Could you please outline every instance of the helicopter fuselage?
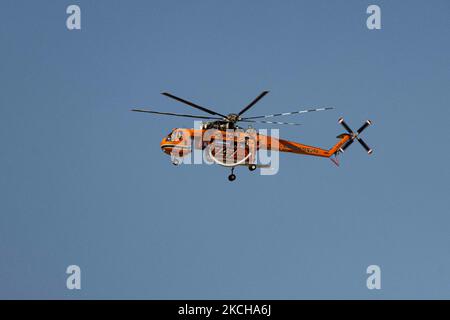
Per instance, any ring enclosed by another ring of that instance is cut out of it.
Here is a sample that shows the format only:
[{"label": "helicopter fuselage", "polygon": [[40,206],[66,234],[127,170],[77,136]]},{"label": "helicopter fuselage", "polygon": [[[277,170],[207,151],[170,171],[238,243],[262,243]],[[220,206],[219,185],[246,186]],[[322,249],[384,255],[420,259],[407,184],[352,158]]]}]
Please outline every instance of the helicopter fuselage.
[{"label": "helicopter fuselage", "polygon": [[336,137],[340,139],[338,143],[330,149],[325,149],[287,140],[279,139],[269,136],[259,134],[254,131],[248,132],[241,129],[233,130],[205,129],[179,128],[174,128],[171,133],[162,139],[160,145],[163,152],[170,155],[184,156],[190,153],[193,148],[202,150],[211,145],[218,146],[231,146],[237,149],[245,148],[246,152],[256,151],[262,149],[281,152],[285,152],[322,157],[330,157],[338,151],[341,146],[351,139],[351,135],[347,134],[342,134]]}]

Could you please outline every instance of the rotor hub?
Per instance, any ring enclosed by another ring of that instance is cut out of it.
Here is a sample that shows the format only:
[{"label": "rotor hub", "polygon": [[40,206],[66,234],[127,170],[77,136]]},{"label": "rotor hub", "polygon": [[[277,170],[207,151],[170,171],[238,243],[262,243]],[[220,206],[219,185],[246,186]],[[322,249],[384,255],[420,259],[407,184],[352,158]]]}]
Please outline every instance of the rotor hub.
[{"label": "rotor hub", "polygon": [[227,120],[231,122],[236,122],[240,120],[240,116],[237,114],[232,113],[228,115],[227,116]]}]

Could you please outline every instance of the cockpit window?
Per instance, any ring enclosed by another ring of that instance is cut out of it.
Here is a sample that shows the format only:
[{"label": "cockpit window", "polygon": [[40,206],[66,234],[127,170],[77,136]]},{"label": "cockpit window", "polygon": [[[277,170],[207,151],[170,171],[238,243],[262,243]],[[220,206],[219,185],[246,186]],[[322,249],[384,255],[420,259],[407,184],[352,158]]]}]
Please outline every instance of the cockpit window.
[{"label": "cockpit window", "polygon": [[166,139],[168,141],[181,141],[183,138],[183,133],[180,129],[179,131],[174,131],[169,134]]}]

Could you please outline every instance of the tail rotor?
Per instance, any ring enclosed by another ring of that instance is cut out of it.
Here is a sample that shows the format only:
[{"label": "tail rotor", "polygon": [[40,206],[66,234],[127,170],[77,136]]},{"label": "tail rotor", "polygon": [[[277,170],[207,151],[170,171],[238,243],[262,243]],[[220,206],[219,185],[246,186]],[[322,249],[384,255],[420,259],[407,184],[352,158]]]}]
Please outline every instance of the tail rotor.
[{"label": "tail rotor", "polygon": [[356,139],[367,152],[370,155],[373,151],[359,136],[364,130],[372,124],[373,123],[369,120],[368,120],[355,132],[347,125],[342,117],[337,121],[346,129],[346,131],[352,136],[350,140],[340,148],[340,151],[343,152],[353,143],[355,139]]}]

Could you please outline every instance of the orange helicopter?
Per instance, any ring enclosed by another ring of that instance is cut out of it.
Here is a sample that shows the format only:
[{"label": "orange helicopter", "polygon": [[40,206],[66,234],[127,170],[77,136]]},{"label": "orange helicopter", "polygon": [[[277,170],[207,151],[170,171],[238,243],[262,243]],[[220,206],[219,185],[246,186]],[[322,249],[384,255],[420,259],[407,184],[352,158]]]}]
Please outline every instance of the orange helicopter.
[{"label": "orange helicopter", "polygon": [[242,116],[269,92],[264,91],[239,112],[225,115],[165,92],[161,94],[209,114],[210,116],[183,114],[162,112],[140,109],[134,109],[130,111],[208,120],[202,124],[200,129],[186,128],[175,128],[167,136],[163,138],[160,145],[163,152],[172,156],[172,163],[176,165],[180,164],[183,157],[191,153],[193,148],[206,151],[206,156],[208,160],[225,167],[231,168],[231,173],[228,177],[229,181],[233,181],[237,178],[233,170],[238,166],[246,166],[251,171],[261,168],[267,168],[267,165],[256,163],[256,153],[261,149],[282,152],[287,152],[318,157],[329,158],[339,167],[337,156],[346,150],[356,139],[370,155],[372,150],[359,136],[372,122],[368,120],[355,132],[345,123],[342,117],[337,121],[344,127],[348,133],[344,133],[337,136],[339,140],[331,149],[325,149],[291,141],[276,138],[258,133],[251,126],[245,131],[236,124],[239,122],[284,125],[300,125],[299,123],[258,120],[281,116],[285,116],[334,109],[330,107],[326,107],[290,112],[259,116],[244,117]]}]

